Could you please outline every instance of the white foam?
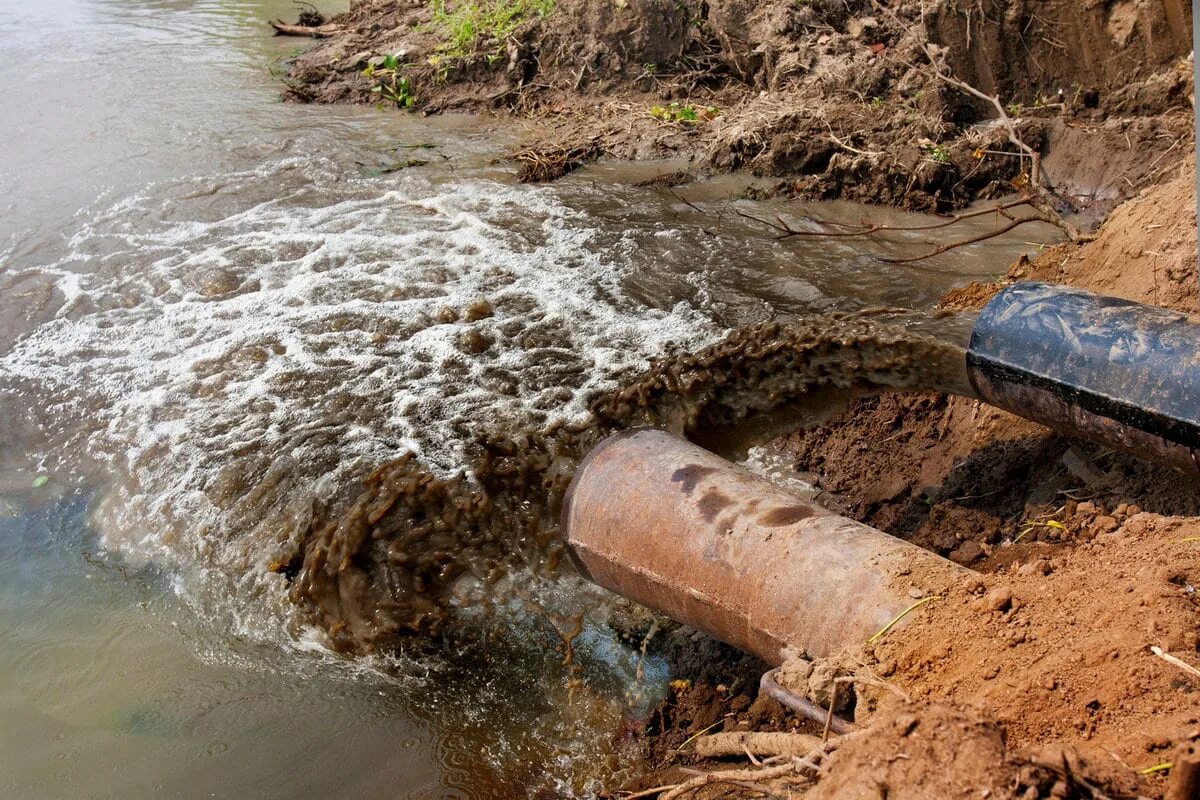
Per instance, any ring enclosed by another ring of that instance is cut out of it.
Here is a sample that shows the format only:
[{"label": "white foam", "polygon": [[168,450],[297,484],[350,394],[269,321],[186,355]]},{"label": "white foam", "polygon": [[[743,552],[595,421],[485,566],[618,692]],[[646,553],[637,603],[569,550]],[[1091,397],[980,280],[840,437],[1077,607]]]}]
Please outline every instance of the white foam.
[{"label": "white foam", "polygon": [[[673,341],[696,346],[721,333],[703,314],[682,305],[659,311],[632,300],[622,288],[631,242],[599,253],[587,217],[564,206],[551,191],[478,180],[435,183],[410,175],[397,176],[382,193],[379,182],[348,178],[325,165],[290,161],[221,179],[220,185],[238,185],[215,211],[207,191],[187,197],[186,186],[153,187],[99,215],[70,240],[70,251],[59,262],[34,268],[56,273],[63,303],[56,316],[25,337],[0,362],[0,372],[32,386],[49,419],[68,420],[47,445],[60,464],[82,455],[109,464],[114,482],[98,515],[107,544],[133,556],[163,562],[252,601],[243,610],[265,607],[284,614],[283,579],[262,570],[271,553],[246,535],[256,523],[238,504],[214,504],[214,483],[234,479],[251,491],[275,491],[273,509],[297,508],[408,449],[437,470],[456,471],[466,437],[495,420],[572,421],[585,416],[587,398]],[[490,301],[496,316],[474,322],[434,323],[441,307],[463,311],[478,298]],[[464,353],[459,337],[472,330],[495,342],[481,355]],[[244,620],[246,631],[275,620]],[[83,420],[89,420],[82,443],[75,437]]]}]

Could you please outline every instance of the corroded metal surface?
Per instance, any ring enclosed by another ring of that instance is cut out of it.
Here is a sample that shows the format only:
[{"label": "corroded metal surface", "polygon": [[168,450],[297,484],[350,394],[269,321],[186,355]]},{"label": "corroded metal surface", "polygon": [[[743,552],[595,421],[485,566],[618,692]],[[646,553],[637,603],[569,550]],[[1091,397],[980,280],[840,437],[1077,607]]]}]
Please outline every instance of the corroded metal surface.
[{"label": "corroded metal surface", "polygon": [[940,592],[967,571],[929,552],[793,496],[769,482],[698,447],[655,428],[619,432],[596,446],[578,470],[564,501],[562,532],[579,570],[598,584],[778,665],[791,653],[823,657],[863,643],[911,606],[917,596]]},{"label": "corroded metal surface", "polygon": [[1172,311],[1066,287],[1031,282],[1014,284],[997,295],[985,308],[974,328],[967,357],[969,374],[976,393],[984,401],[1068,434],[1081,436],[1189,472],[1200,470],[1200,326],[1191,318]]}]

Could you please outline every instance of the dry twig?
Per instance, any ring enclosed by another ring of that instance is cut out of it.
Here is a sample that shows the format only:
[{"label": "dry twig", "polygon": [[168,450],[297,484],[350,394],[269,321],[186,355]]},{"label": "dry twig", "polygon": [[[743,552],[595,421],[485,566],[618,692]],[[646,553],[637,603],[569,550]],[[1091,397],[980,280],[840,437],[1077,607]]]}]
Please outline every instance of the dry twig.
[{"label": "dry twig", "polygon": [[1200,670],[1176,657],[1168,653],[1158,646],[1151,646],[1150,649],[1153,654],[1168,663],[1196,677],[1200,677]]}]

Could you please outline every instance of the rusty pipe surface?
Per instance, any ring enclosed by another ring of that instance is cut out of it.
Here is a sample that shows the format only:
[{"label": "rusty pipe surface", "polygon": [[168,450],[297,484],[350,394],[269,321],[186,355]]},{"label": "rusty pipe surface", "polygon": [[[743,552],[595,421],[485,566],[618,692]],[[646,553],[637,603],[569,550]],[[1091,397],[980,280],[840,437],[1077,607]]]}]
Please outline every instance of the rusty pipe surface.
[{"label": "rusty pipe surface", "polygon": [[793,654],[820,658],[863,643],[911,607],[917,597],[940,593],[970,572],[930,552],[799,499],[766,480],[664,431],[644,428],[620,432],[597,444],[580,465],[564,499],[561,530],[570,556],[582,574],[602,586],[777,665]]},{"label": "rusty pipe surface", "polygon": [[1200,324],[1177,312],[1063,286],[1025,281],[1004,289],[989,302],[974,325],[967,354],[967,372],[978,399],[1067,434],[1092,440],[1186,472],[1200,471]]}]

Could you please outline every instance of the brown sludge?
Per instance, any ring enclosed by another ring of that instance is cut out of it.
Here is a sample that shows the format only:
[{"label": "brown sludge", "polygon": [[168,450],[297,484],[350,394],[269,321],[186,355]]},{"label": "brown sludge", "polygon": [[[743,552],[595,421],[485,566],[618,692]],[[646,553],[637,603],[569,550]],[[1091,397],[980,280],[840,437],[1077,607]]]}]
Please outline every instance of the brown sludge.
[{"label": "brown sludge", "polygon": [[355,497],[350,490],[316,516],[286,571],[295,571],[292,598],[309,609],[340,651],[361,652],[384,647],[399,634],[438,635],[449,622],[455,583],[466,577],[491,585],[516,566],[547,574],[559,568],[560,551],[555,528],[562,497],[579,460],[600,438],[618,429],[641,425],[663,427],[697,440],[773,414],[822,392],[831,402],[882,390],[914,387],[962,391],[963,348],[860,313],[827,315],[793,322],[762,324],[735,331],[719,343],[694,353],[670,354],[614,392],[593,400],[591,418],[584,423],[541,431],[495,431],[480,434],[470,449],[466,472],[448,478],[434,475],[409,454],[374,469]]}]

